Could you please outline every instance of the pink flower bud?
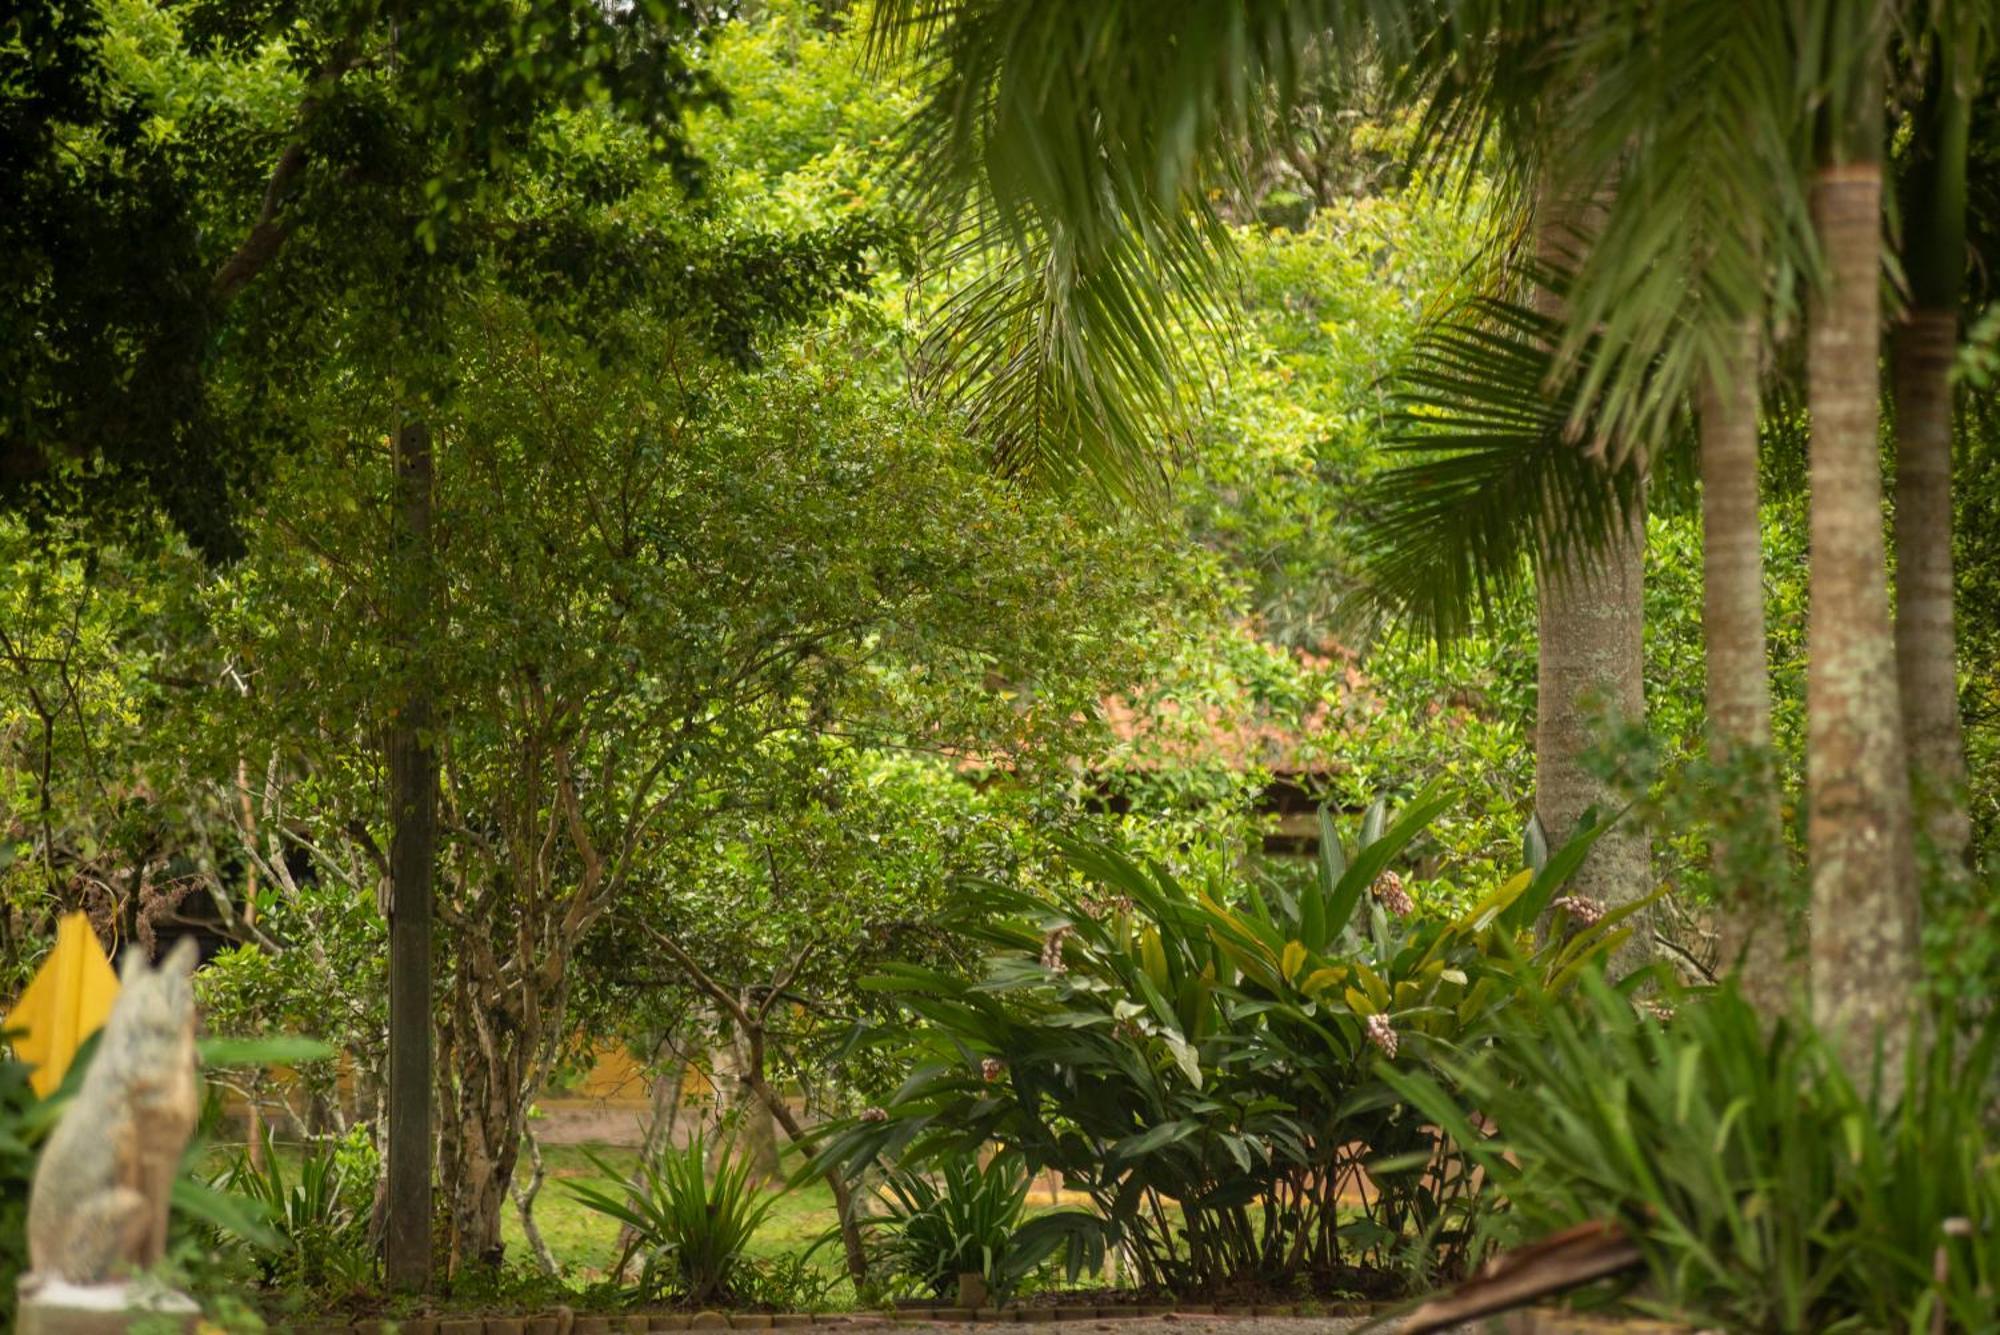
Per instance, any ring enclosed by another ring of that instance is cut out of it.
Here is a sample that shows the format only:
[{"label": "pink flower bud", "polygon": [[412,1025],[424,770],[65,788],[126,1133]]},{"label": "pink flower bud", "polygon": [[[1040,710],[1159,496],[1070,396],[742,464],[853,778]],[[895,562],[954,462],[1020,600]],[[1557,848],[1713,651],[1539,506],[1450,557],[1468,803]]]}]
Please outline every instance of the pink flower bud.
[{"label": "pink flower bud", "polygon": [[1414,905],[1399,874],[1393,870],[1385,870],[1376,879],[1371,887],[1372,896],[1390,913],[1397,917],[1406,917],[1413,912]]},{"label": "pink flower bud", "polygon": [[1606,910],[1603,902],[1580,896],[1564,896],[1553,901],[1550,908],[1565,912],[1582,926],[1594,926],[1604,915]]}]

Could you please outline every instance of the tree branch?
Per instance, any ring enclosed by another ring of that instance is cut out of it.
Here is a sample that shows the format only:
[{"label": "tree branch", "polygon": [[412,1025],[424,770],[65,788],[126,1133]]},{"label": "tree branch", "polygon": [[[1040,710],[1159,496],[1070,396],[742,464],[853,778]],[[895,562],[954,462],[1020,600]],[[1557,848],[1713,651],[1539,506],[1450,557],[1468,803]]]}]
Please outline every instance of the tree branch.
[{"label": "tree branch", "polygon": [[256,222],[233,254],[219,267],[211,281],[211,294],[220,302],[229,302],[278,252],[292,231],[292,223],[279,217],[284,195],[305,165],[307,155],[303,144],[294,142],[286,147],[269,178]]}]

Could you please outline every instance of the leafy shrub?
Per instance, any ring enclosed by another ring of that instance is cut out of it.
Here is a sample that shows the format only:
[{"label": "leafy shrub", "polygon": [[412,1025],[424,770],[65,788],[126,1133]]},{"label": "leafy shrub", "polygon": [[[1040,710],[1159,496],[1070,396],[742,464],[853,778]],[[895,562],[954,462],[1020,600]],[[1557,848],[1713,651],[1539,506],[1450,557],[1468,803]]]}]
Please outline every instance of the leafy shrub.
[{"label": "leafy shrub", "polygon": [[1732,987],[1681,1002],[1667,1021],[1594,983],[1576,1006],[1544,998],[1522,1010],[1499,1043],[1431,1072],[1384,1074],[1484,1170],[1507,1208],[1487,1219],[1486,1241],[1521,1241],[1584,1220],[1616,1219],[1635,1237],[1658,1296],[1629,1298],[1632,1305],[1699,1326],[1780,1331],[1931,1329],[1935,1318],[1958,1330],[2000,1331],[2000,1148],[1981,1119],[1999,1032],[1958,1051],[1946,1025],[1935,1043],[1917,1045],[1905,1078],[1906,1095],[1891,1109],[1855,1088],[1829,1045],[1809,1028],[1754,1010]]},{"label": "leafy shrub", "polygon": [[934,1177],[906,1170],[890,1173],[886,1179],[888,1214],[870,1222],[888,1233],[880,1254],[894,1273],[940,1299],[952,1295],[961,1273],[980,1272],[994,1296],[1004,1298],[1047,1252],[1035,1256],[1015,1245],[1031,1180],[1015,1155],[999,1155],[983,1166],[972,1156],[947,1157],[939,1163]]},{"label": "leafy shrub", "polygon": [[[631,1228],[631,1240],[618,1258],[615,1274],[624,1275],[635,1256],[642,1258],[640,1289],[643,1297],[674,1296],[699,1305],[736,1298],[745,1249],[777,1197],[762,1193],[752,1180],[749,1160],[736,1158],[725,1141],[712,1181],[707,1170],[705,1138],[698,1132],[683,1149],[665,1148],[655,1162],[641,1164],[639,1191],[581,1183],[564,1184],[586,1207]],[[601,1175],[617,1183],[623,1174],[597,1156],[589,1156]]]},{"label": "leafy shrub", "polygon": [[31,1067],[11,1057],[0,1058],[0,1324],[11,1324],[16,1295],[16,1281],[27,1265],[26,1212],[38,1145],[48,1123],[39,1115],[38,1106],[42,1103],[29,1082]]},{"label": "leafy shrub", "polygon": [[825,1153],[851,1170],[877,1156],[912,1167],[995,1142],[1092,1197],[1095,1212],[1054,1211],[1023,1226],[1037,1248],[1064,1231],[1072,1273],[1116,1240],[1128,1247],[1144,1284],[1186,1291],[1239,1283],[1283,1285],[1302,1275],[1329,1292],[1381,1281],[1381,1271],[1451,1271],[1461,1263],[1469,1212],[1480,1207],[1466,1163],[1438,1150],[1436,1134],[1375,1071],[1378,1056],[1421,1068],[1487,1034],[1517,993],[1519,975],[1559,988],[1623,933],[1624,909],[1533,948],[1526,933],[1587,846],[1574,843],[1453,918],[1418,914],[1388,873],[1392,860],[1444,805],[1428,790],[1392,821],[1380,803],[1368,814],[1351,861],[1324,815],[1320,875],[1297,893],[1217,880],[1193,890],[1156,863],[1142,866],[1103,844],[1073,843],[1066,859],[1087,885],[1050,903],[987,886],[964,930],[997,949],[977,980],[905,965],[872,981],[922,1021],[891,1037],[912,1073],[892,1103],[845,1126]]}]

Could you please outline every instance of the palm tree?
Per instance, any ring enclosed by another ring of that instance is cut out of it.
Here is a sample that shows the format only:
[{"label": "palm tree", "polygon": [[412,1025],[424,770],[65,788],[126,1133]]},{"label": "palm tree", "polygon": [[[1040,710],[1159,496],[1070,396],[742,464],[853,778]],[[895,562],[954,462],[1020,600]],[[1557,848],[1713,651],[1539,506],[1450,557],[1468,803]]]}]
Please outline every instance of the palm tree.
[{"label": "palm tree", "polygon": [[[1563,257],[1559,277],[1570,319],[1552,334],[1504,317],[1487,334],[1524,333],[1541,346],[1503,357],[1453,313],[1421,374],[1403,447],[1453,452],[1457,485],[1440,488],[1438,455],[1383,477],[1374,532],[1379,595],[1438,634],[1455,631],[1469,602],[1502,593],[1521,571],[1521,536],[1534,557],[1544,612],[1566,598],[1562,564],[1547,559],[1552,535],[1581,540],[1604,585],[1599,624],[1585,645],[1639,663],[1638,622],[1608,613],[1639,593],[1639,518],[1647,473],[1682,443],[1691,404],[1701,434],[1713,743],[1718,760],[1761,753],[1770,746],[1757,495],[1757,353],[1773,272],[1802,263],[1806,237],[1782,115],[1792,90],[1786,31],[1775,13],[1693,4],[1672,6],[1505,4],[1489,39],[1467,45],[1459,70],[1432,101],[1427,125],[1438,138],[1478,141],[1498,128],[1559,188],[1594,201],[1590,235]],[[1725,962],[1746,965],[1746,984],[1775,1006],[1789,989],[1782,905],[1767,874],[1771,859],[1742,856],[1781,847],[1775,791],[1751,784],[1731,840],[1717,842],[1716,865],[1724,896]],[[1571,647],[1543,626],[1542,657],[1561,671]],[[1617,506],[1590,503],[1610,483]],[[1642,702],[1633,694],[1622,711],[1636,718]]]},{"label": "palm tree", "polygon": [[[1541,90],[1572,90],[1560,113],[1564,123],[1588,128],[1567,147],[1565,168],[1586,181],[1618,173],[1619,187],[1567,287],[1571,317],[1556,361],[1575,369],[1571,419],[1614,445],[1659,438],[1618,426],[1672,411],[1692,389],[1703,398],[1715,500],[1727,487],[1733,439],[1739,477],[1748,433],[1727,421],[1731,355],[1763,300],[1786,292],[1793,275],[1808,279],[1808,397],[1812,414],[1812,600],[1809,758],[1815,1012],[1860,1070],[1879,1033],[1894,1048],[1902,1033],[1915,970],[1916,928],[1908,797],[1888,609],[1875,442],[1885,5],[1852,0],[1784,13],[1757,7],[1726,17],[1696,4],[1656,8],[1607,0],[1562,43],[1580,64],[1564,77],[1533,71]],[[1753,506],[1710,511],[1716,557],[1748,547]],[[1718,560],[1713,608],[1750,607],[1752,565]],[[1754,619],[1745,617],[1715,663],[1718,673],[1735,653],[1761,670],[1761,643],[1751,650]],[[1760,711],[1753,700],[1722,726],[1744,726],[1754,742]],[[1756,915],[1738,912],[1731,937],[1748,937]],[[1754,182],[1730,167],[1732,155],[1757,166]],[[1795,167],[1797,147],[1810,145],[1809,169]]]}]

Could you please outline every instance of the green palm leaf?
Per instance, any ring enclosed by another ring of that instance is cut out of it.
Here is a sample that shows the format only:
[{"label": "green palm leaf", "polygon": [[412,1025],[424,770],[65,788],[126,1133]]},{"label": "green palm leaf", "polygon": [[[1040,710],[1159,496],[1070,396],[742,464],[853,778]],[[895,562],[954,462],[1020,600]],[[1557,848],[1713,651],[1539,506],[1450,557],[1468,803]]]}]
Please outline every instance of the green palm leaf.
[{"label": "green palm leaf", "polygon": [[921,108],[905,130],[904,195],[945,241],[937,256],[948,273],[972,275],[943,307],[922,349],[924,381],[965,410],[1005,467],[1059,480],[1085,476],[1120,497],[1158,492],[1160,454],[1180,437],[1204,370],[1189,357],[1192,331],[1215,322],[1226,286],[1228,243],[1217,206],[1269,124],[1264,108],[1293,100],[1319,51],[1380,49],[1393,63],[1428,25],[1428,6],[1379,0],[1240,0],[886,0],[872,11],[871,48],[878,62],[914,61],[927,88]]},{"label": "green palm leaf", "polygon": [[1646,458],[1611,462],[1597,432],[1576,429],[1577,376],[1561,372],[1556,354],[1562,322],[1502,297],[1478,297],[1448,312],[1421,335],[1408,365],[1397,377],[1387,425],[1388,449],[1412,458],[1370,482],[1361,523],[1366,603],[1442,641],[1466,632],[1473,616],[1518,592],[1538,559],[1562,560],[1600,545],[1644,500]]}]

